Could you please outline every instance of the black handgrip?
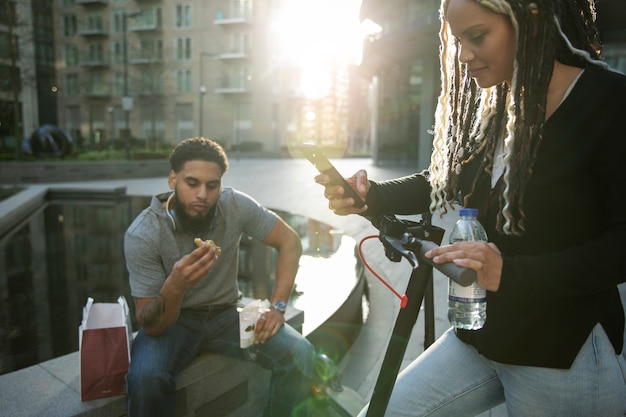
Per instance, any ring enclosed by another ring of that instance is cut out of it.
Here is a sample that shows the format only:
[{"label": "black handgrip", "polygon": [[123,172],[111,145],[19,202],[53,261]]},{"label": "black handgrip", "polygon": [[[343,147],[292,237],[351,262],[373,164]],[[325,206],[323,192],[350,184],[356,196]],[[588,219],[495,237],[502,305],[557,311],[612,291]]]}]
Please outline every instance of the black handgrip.
[{"label": "black handgrip", "polygon": [[425,253],[440,246],[429,240],[420,239],[404,234],[402,240],[381,234],[380,238],[387,249],[390,249],[387,257],[397,262],[401,258],[393,259],[389,257],[396,253],[406,258],[415,268],[418,263],[418,257],[416,251],[419,251],[419,258],[439,271],[462,286],[468,286],[475,282],[476,278],[476,272],[468,268],[458,266],[452,262],[442,264],[438,264],[425,256]]},{"label": "black handgrip", "polygon": [[443,264],[438,264],[432,261],[432,259],[425,257],[424,254],[430,250],[439,247],[436,243],[430,241],[417,239],[420,244],[420,254],[423,261],[431,265],[442,273],[462,286],[468,286],[475,282],[476,278],[476,270],[458,266],[452,262],[448,262]]}]

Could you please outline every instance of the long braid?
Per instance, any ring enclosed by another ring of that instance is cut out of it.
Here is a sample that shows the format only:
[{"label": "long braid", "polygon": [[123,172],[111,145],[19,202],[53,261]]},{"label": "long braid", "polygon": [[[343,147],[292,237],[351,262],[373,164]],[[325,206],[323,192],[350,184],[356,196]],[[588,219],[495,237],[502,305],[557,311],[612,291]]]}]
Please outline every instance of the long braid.
[{"label": "long braid", "polygon": [[[481,164],[481,169],[491,174],[496,141],[501,137],[504,128],[505,171],[503,177],[505,187],[496,229],[507,234],[522,235],[525,229],[524,192],[533,172],[533,167],[542,137],[542,129],[546,114],[547,90],[551,79],[555,59],[566,64],[579,66],[602,65],[592,0],[474,0],[479,4],[509,18],[517,37],[518,42],[510,88],[505,84],[482,90],[482,94],[477,94],[475,83],[460,64],[457,45],[452,42],[448,24],[444,18],[449,0],[441,0],[441,40],[442,90],[437,107],[434,135],[434,150],[431,158],[430,181],[433,188],[431,208],[446,212],[446,203],[452,204],[459,192],[458,176],[463,166],[485,150],[485,158]],[[476,180],[470,194],[474,191]]]},{"label": "long braid", "polygon": [[537,150],[542,138],[541,129],[545,119],[547,92],[553,69],[555,55],[553,42],[556,37],[551,32],[553,11],[550,7],[551,0],[539,0],[530,5],[525,2],[511,2],[513,16],[517,17],[518,50],[516,56],[516,63],[532,63],[532,65],[518,65],[512,85],[512,97],[515,101],[513,106],[514,118],[509,118],[509,136],[505,142],[505,179],[504,207],[498,218],[498,225],[502,224],[502,230],[516,234],[523,234],[525,215],[523,209],[523,193],[531,176]]}]

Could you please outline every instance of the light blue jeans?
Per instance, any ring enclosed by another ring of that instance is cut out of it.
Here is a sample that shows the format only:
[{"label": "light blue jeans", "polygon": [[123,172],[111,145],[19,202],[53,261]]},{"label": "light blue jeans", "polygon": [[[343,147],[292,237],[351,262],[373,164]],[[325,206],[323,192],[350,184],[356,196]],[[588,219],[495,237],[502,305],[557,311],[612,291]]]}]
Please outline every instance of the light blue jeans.
[{"label": "light blue jeans", "polygon": [[147,336],[141,328],[133,342],[130,367],[126,379],[128,399],[128,413],[130,417],[155,417],[164,416],[171,417],[176,415],[176,397],[175,376],[194,359],[201,349],[245,360],[253,361],[272,372],[268,402],[263,415],[267,417],[289,417],[306,415],[306,402],[309,392],[315,354],[313,346],[299,333],[288,325],[283,326],[278,333],[263,344],[258,344],[246,349],[239,348],[239,314],[234,306],[214,306],[198,311],[183,310],[177,322],[158,337]]},{"label": "light blue jeans", "polygon": [[[616,355],[614,349],[600,324],[594,329],[580,351],[571,368],[566,370],[501,364],[487,359],[470,346],[459,340],[451,329],[444,333],[435,343],[399,374],[390,398],[385,417],[451,417],[476,416],[506,401],[508,417],[626,417],[626,362],[622,355]],[[367,407],[358,416],[366,416]]]}]

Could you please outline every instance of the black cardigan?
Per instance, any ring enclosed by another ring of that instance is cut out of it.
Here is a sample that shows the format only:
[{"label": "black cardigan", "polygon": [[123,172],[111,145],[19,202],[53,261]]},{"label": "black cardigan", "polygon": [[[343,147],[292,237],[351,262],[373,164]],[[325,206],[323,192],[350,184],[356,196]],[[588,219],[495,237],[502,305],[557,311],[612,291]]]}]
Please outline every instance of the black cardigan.
[{"label": "black cardigan", "polygon": [[[492,360],[511,364],[557,368],[569,368],[593,327],[600,322],[618,354],[622,351],[624,328],[624,312],[616,285],[626,280],[626,271],[623,260],[626,256],[626,136],[624,129],[626,118],[626,76],[596,67],[586,69],[570,94],[544,125],[543,138],[524,198],[526,232],[521,238],[497,233],[495,226],[503,180],[491,191],[490,175],[477,172],[479,161],[467,165],[462,174],[462,194],[468,194],[476,174],[481,176],[469,207],[479,207],[479,216],[489,236],[502,252],[504,261],[500,289],[496,292],[488,292],[487,320],[483,329],[476,331],[457,330],[457,335]],[[373,183],[367,198],[369,219],[384,213],[411,214],[428,212],[430,186],[421,173],[394,180]]]}]

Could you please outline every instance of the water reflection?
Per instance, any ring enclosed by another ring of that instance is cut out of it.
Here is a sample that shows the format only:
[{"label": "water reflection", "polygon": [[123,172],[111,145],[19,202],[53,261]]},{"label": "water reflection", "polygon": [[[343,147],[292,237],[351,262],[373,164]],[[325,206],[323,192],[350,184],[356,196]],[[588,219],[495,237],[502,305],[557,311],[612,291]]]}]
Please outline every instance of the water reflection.
[{"label": "water reflection", "polygon": [[[0,375],[75,351],[78,345],[78,328],[85,300],[90,296],[99,302],[114,302],[121,293],[131,300],[123,253],[123,234],[133,218],[150,203],[150,197],[129,197],[123,188],[108,191],[77,190],[53,190],[48,193],[45,204],[3,235],[0,239]],[[321,337],[318,327],[332,316],[360,283],[361,268],[354,251],[356,246],[354,240],[322,223],[294,214],[276,211],[301,235],[304,252],[292,301],[292,306],[305,311],[304,334],[318,330],[313,339]],[[273,287],[276,251],[247,236],[241,242],[239,273],[240,289],[245,296],[255,298],[269,298]],[[353,333],[340,335],[341,344],[351,343],[349,339],[356,337]],[[362,324],[362,316],[346,320]]]}]

